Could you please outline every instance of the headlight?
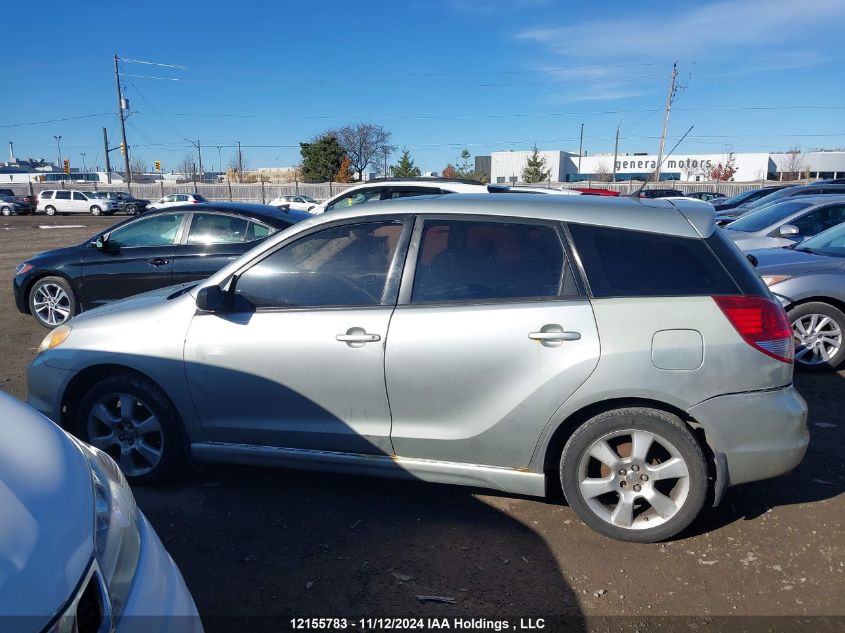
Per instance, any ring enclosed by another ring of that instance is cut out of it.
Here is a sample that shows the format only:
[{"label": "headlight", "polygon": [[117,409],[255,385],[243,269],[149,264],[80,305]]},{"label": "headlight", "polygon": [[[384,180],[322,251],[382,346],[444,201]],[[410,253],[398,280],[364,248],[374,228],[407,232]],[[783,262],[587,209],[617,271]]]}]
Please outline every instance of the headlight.
[{"label": "headlight", "polygon": [[765,275],[761,278],[767,286],[771,286],[791,278],[791,275]]},{"label": "headlight", "polygon": [[28,272],[34,268],[32,264],[25,262],[24,263],[18,264],[15,269],[15,276]]},{"label": "headlight", "polygon": [[77,441],[91,468],[95,503],[94,534],[95,556],[108,590],[109,598],[115,619],[119,617],[125,604],[135,573],[140,553],[139,512],[131,490],[125,478],[113,460],[105,452]]},{"label": "headlight", "polygon": [[39,354],[43,352],[54,348],[62,344],[69,336],[72,330],[71,326],[65,325],[61,325],[56,328],[47,334],[38,348],[37,353]]}]

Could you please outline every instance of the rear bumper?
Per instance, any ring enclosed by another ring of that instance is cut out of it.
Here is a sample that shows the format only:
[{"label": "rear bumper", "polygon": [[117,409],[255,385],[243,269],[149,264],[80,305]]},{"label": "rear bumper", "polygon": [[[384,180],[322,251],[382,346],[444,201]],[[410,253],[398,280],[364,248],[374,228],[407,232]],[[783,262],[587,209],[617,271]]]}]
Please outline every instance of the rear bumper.
[{"label": "rear bumper", "polygon": [[704,429],[708,442],[715,453],[725,455],[730,486],[770,478],[788,473],[798,465],[806,452],[809,441],[809,433],[807,427],[807,404],[794,387],[790,385],[784,389],[728,395],[710,399],[691,408],[688,412]]}]

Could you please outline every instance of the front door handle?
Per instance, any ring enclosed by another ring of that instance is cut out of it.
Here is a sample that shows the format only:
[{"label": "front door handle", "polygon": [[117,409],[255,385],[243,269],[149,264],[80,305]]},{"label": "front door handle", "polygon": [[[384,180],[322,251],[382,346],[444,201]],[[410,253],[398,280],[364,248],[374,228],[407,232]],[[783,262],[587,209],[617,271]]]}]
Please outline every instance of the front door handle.
[{"label": "front door handle", "polygon": [[378,334],[368,333],[362,328],[358,327],[348,328],[345,334],[337,334],[335,338],[337,341],[345,343],[351,347],[363,347],[366,343],[377,342],[381,340],[381,336]]},{"label": "front door handle", "polygon": [[559,346],[565,341],[573,341],[578,340],[582,337],[580,332],[564,330],[562,326],[558,324],[546,324],[538,331],[528,333],[528,339],[540,341],[544,346],[551,347],[555,347]]},{"label": "front door handle", "polygon": [[168,264],[169,260],[168,259],[160,258],[155,258],[148,260],[149,265],[154,266],[152,267],[157,267]]}]

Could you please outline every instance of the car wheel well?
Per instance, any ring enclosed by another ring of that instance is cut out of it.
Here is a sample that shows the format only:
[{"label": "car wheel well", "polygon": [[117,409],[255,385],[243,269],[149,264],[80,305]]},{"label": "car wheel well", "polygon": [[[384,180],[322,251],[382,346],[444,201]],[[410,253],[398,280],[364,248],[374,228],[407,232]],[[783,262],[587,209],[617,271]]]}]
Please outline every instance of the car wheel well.
[{"label": "car wheel well", "polygon": [[565,445],[577,428],[596,415],[615,409],[637,407],[654,409],[675,415],[685,424],[696,439],[706,458],[709,482],[709,495],[712,495],[716,471],[714,454],[706,438],[705,430],[685,411],[667,403],[654,400],[638,398],[616,398],[597,402],[586,406],[573,413],[560,423],[548,441],[542,469],[546,477],[547,492],[560,494],[559,462]]},{"label": "car wheel well", "polygon": [[814,302],[822,303],[830,305],[845,313],[845,301],[840,300],[832,297],[821,296],[819,297],[812,297],[804,298],[790,305],[788,309],[789,311],[801,305]]},{"label": "car wheel well", "polygon": [[70,287],[73,291],[77,302],[79,311],[82,311],[82,304],[72,282],[63,274],[53,271],[41,271],[28,281],[24,291],[26,314],[32,314],[29,307],[30,295],[34,286],[42,279],[49,277],[58,277],[64,280]]},{"label": "car wheel well", "polygon": [[[89,367],[79,372],[69,383],[63,395],[61,410],[61,425],[64,430],[72,431],[70,427],[76,416],[77,409],[86,392],[100,380],[119,375],[129,376],[149,382],[160,391],[178,413],[178,410],[165,390],[153,379],[142,372],[126,366],[117,364],[103,364]],[[187,451],[188,448],[187,437],[181,417],[177,415],[181,434]]]}]

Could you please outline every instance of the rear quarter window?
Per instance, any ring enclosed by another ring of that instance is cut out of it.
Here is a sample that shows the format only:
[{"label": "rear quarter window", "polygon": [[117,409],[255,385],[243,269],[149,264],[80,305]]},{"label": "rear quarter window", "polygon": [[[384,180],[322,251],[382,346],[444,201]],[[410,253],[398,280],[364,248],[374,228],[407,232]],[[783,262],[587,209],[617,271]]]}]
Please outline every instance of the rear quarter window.
[{"label": "rear quarter window", "polygon": [[702,239],[680,237],[654,233],[570,223],[569,230],[586,275],[592,295],[596,297],[691,296],[738,294],[739,288],[716,256]]}]

